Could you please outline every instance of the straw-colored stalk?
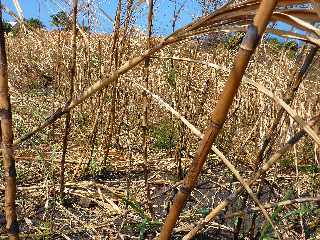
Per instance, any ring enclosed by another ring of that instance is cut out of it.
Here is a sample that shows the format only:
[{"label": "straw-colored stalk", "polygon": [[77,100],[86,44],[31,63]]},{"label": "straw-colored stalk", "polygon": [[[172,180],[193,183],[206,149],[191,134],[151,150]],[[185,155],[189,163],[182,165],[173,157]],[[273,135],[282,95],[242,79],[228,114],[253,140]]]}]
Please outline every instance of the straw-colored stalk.
[{"label": "straw-colored stalk", "polygon": [[12,117],[8,81],[8,68],[6,52],[5,45],[5,39],[2,18],[2,9],[0,9],[0,94],[0,104],[1,136],[3,163],[5,183],[5,188],[4,207],[6,222],[6,228],[9,238],[13,240],[19,239],[19,228],[17,220],[16,207],[15,203],[16,197],[16,172],[14,155],[13,142]]},{"label": "straw-colored stalk", "polygon": [[[74,83],[76,76],[76,70],[77,42],[77,18],[78,4],[78,0],[73,0],[73,8],[72,29],[72,49],[71,64],[69,80],[70,89],[69,94],[69,96],[70,102],[73,97],[74,93]],[[68,142],[68,138],[70,131],[71,128],[70,123],[71,119],[71,115],[70,111],[67,111],[65,121],[65,125],[63,141],[62,152],[62,156],[60,166],[60,198],[64,200],[64,193],[65,173],[65,162],[67,151]]]},{"label": "straw-colored stalk", "polygon": [[160,239],[165,240],[170,239],[171,234],[177,220],[189,196],[197,181],[198,177],[213,143],[215,139],[220,131],[228,113],[230,107],[236,94],[250,59],[267,25],[276,6],[277,2],[276,0],[269,1],[263,0],[259,8],[251,26],[248,30],[247,34],[241,46],[235,61],[233,69],[232,69],[228,80],[212,115],[210,124],[206,131],[198,149],[194,160],[190,167],[187,175],[184,179],[183,185],[178,192],[167,216],[160,234]]},{"label": "straw-colored stalk", "polygon": [[[146,92],[144,90],[143,95],[143,111],[142,128],[143,150],[144,166],[143,164],[144,170],[144,179],[145,187],[147,202],[148,209],[152,218],[154,218],[154,212],[153,205],[151,200],[150,191],[150,187],[148,181],[149,164],[148,163],[148,137],[149,139],[148,132],[148,116],[149,106],[148,102],[149,100]],[[147,46],[150,50],[151,46],[152,48],[151,43],[152,29],[153,21],[153,0],[149,0],[149,7],[147,19],[148,23],[147,32],[148,30]],[[146,58],[144,64],[144,69],[143,77],[145,84],[146,89],[150,88],[149,87],[149,78],[150,72],[149,68],[150,64],[150,58]]]},{"label": "straw-colored stalk", "polygon": [[[105,138],[104,141],[104,153],[103,168],[106,168],[107,160],[109,153],[113,136],[114,130],[115,121],[116,113],[117,91],[118,83],[119,82],[118,78],[113,82],[112,91],[112,98],[111,102],[110,113],[108,117],[107,133]],[[118,0],[118,4],[117,11],[115,18],[114,32],[112,45],[111,50],[112,53],[110,63],[110,70],[113,70],[112,69],[113,63],[116,70],[117,69],[119,64],[119,47],[120,47],[118,42],[119,38],[120,25],[122,6],[122,1]]]}]

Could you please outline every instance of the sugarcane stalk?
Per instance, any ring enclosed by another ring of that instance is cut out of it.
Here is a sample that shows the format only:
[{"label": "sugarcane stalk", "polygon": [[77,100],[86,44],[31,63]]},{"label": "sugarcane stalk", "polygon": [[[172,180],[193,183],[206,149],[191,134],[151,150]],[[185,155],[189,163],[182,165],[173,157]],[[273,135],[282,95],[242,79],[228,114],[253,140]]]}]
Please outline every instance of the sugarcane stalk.
[{"label": "sugarcane stalk", "polygon": [[19,227],[17,219],[16,206],[15,202],[16,200],[16,171],[14,155],[13,142],[12,116],[10,100],[8,81],[8,68],[6,52],[4,31],[3,26],[2,13],[2,9],[0,9],[0,112],[1,128],[0,126],[3,163],[5,186],[4,208],[5,214],[6,226],[6,230],[8,235],[8,239],[13,240],[19,239]]},{"label": "sugarcane stalk", "polygon": [[[115,122],[116,112],[117,89],[118,81],[118,77],[114,82],[112,88],[112,98],[111,102],[110,113],[108,117],[108,122],[106,138],[104,140],[104,152],[103,169],[106,169],[107,160],[109,153],[113,135]],[[114,33],[111,51],[112,51],[111,59],[111,63],[110,67],[112,67],[113,61],[114,61],[115,68],[117,69],[119,64],[119,42],[118,44],[120,27],[121,21],[120,23],[121,18],[122,2],[121,0],[118,0],[117,15],[116,13],[115,20]]]},{"label": "sugarcane stalk", "polygon": [[[76,69],[77,45],[76,47],[77,41],[77,18],[78,4],[78,0],[73,0],[73,8],[72,29],[72,53],[71,64],[69,82],[70,80],[70,86],[69,97],[70,101],[73,97],[74,93],[74,82],[76,75]],[[69,110],[66,114],[65,123],[65,127],[63,140],[62,153],[61,161],[60,166],[60,197],[62,201],[64,199],[65,171],[65,161],[67,153],[68,139],[71,127],[71,113]]]},{"label": "sugarcane stalk", "polygon": [[[150,193],[150,187],[148,181],[149,170],[148,157],[148,117],[149,105],[148,101],[149,101],[146,91],[144,91],[143,94],[143,110],[142,129],[143,151],[144,165],[143,163],[144,173],[144,179],[146,196],[148,209],[150,214],[153,219],[154,217],[154,211]],[[149,7],[147,19],[148,23],[147,29],[148,33],[147,44],[147,48],[151,48],[152,24],[153,26],[153,0],[149,0]],[[150,72],[149,68],[150,64],[150,58],[146,58],[144,64],[144,80],[146,89],[150,88],[149,87],[149,78]]]},{"label": "sugarcane stalk", "polygon": [[213,111],[210,124],[206,131],[198,149],[194,160],[190,167],[187,175],[184,179],[183,184],[179,190],[172,205],[171,206],[160,234],[160,240],[165,240],[170,239],[171,234],[177,220],[192,190],[196,184],[198,177],[214,141],[223,125],[224,121],[225,121],[230,107],[236,94],[250,59],[256,48],[261,37],[264,32],[267,25],[276,6],[277,2],[276,0],[263,0],[260,5],[252,25],[250,26],[238,52],[234,66],[230,73],[228,80],[226,84],[214,111]]}]

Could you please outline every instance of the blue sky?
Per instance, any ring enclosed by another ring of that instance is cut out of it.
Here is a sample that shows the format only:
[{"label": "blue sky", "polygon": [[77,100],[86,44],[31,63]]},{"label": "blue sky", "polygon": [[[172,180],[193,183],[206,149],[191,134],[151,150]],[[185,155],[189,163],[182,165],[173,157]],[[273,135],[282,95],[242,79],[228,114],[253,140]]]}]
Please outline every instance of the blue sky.
[{"label": "blue sky", "polygon": [[[47,28],[52,29],[50,22],[50,16],[61,10],[70,10],[70,6],[64,3],[64,0],[19,0],[25,18],[38,18],[45,24]],[[155,22],[154,31],[156,34],[163,35],[169,34],[172,30],[171,26],[174,7],[172,1],[166,0],[155,0]],[[184,6],[180,16],[177,22],[177,28],[189,23],[196,17],[201,16],[201,9],[196,0],[176,0],[178,6],[181,6],[184,2],[188,2]],[[90,1],[99,5],[107,14],[113,18],[116,11],[117,0],[85,0],[85,2]],[[97,9],[96,15],[99,23],[95,23],[96,31],[103,32],[110,32],[112,29],[112,23]],[[146,30],[147,4],[142,4],[139,12],[136,17],[136,25],[143,30]],[[2,0],[5,5],[15,12],[16,10],[12,1],[13,0]],[[6,14],[3,15],[6,20],[12,21],[12,18]],[[78,22],[82,23],[82,17],[80,17]]]},{"label": "blue sky", "polygon": [[[65,3],[71,0],[19,0],[25,18],[39,18],[49,30],[53,28],[50,24],[50,16],[62,10],[68,11],[72,8]],[[172,31],[172,20],[174,9],[173,0],[154,0],[155,2],[154,34],[159,35],[169,35]],[[176,24],[176,29],[181,27],[191,22],[202,14],[202,9],[196,0],[176,0],[178,8],[183,5],[183,8]],[[99,6],[105,12],[113,19],[117,8],[117,0],[79,0],[79,2],[92,2],[95,6]],[[94,25],[95,27],[94,31],[101,32],[112,32],[112,24],[97,7],[95,13],[97,21]],[[147,4],[140,5],[140,10],[136,14],[136,21],[135,25],[142,30],[146,31],[147,8]],[[3,3],[13,11],[17,12],[12,0],[2,0]],[[277,26],[282,29],[288,30],[291,28],[287,25],[282,23],[278,23]],[[10,21],[14,20],[10,16],[4,13],[5,20]],[[80,25],[83,21],[83,15],[78,18]],[[303,33],[301,30],[297,32]],[[127,1],[123,0],[124,4]]]}]

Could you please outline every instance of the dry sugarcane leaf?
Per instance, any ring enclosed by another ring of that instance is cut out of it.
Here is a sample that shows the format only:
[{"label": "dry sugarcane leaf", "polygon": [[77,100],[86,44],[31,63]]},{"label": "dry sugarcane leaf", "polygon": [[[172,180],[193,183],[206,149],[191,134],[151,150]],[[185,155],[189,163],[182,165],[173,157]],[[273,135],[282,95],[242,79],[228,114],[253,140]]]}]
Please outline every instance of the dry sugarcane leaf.
[{"label": "dry sugarcane leaf", "polygon": [[[299,40],[312,43],[316,45],[320,46],[320,39],[297,33],[294,32],[277,29],[271,28],[267,28],[266,31],[280,36],[290,38]],[[239,32],[244,32],[247,30],[247,26],[234,26],[223,28],[222,28],[216,31],[219,32],[219,31],[226,32],[236,32],[241,31]]]},{"label": "dry sugarcane leaf", "polygon": [[273,99],[286,110],[291,117],[302,127],[317,144],[320,144],[320,138],[314,130],[298,115],[294,109],[293,109],[281,99],[265,87],[262,85],[247,78],[244,78],[244,82],[246,82],[254,86],[260,91],[268,96]]},{"label": "dry sugarcane leaf", "polygon": [[316,0],[313,0],[312,3],[313,8],[317,14],[320,19],[320,2]]},{"label": "dry sugarcane leaf", "polygon": [[284,37],[286,37],[294,39],[301,40],[303,41],[312,43],[317,45],[320,46],[320,39],[318,38],[311,37],[307,35],[304,35],[296,33],[289,31],[284,31],[284,30],[268,28],[267,31],[274,34]]},{"label": "dry sugarcane leaf", "polygon": [[13,2],[18,13],[18,15],[21,21],[25,20],[24,19],[23,12],[20,4],[18,0],[13,0]]},{"label": "dry sugarcane leaf", "polygon": [[[279,0],[277,5],[278,7],[281,6],[287,6],[291,5],[304,4],[310,3],[310,0]],[[251,0],[247,1],[247,3],[251,2],[252,3],[259,3],[262,1],[260,0]]]},{"label": "dry sugarcane leaf", "polygon": [[314,11],[310,9],[293,9],[287,10],[278,11],[284,14],[285,14],[298,18],[302,19],[311,23],[319,22],[320,20],[318,14]]},{"label": "dry sugarcane leaf", "polygon": [[[242,5],[238,5],[233,8],[229,8],[224,11],[221,11],[217,13],[213,13],[213,14],[202,19],[196,24],[195,24],[188,30],[192,32],[195,28],[200,29],[198,28],[212,27],[216,24],[216,27],[220,25],[228,25],[237,23],[238,25],[242,22],[245,23],[252,22],[253,17],[256,12],[257,8],[259,5],[255,2],[250,2],[250,4],[247,3]],[[275,20],[279,20],[279,14],[282,13],[289,16],[285,19],[290,18],[291,21],[288,23],[298,23],[300,27],[304,27],[306,31],[311,29],[316,32],[320,30],[314,27],[309,23],[304,21],[317,22],[319,18],[316,13],[310,10],[302,9],[294,9],[292,10],[278,10],[280,11],[274,15],[277,15],[272,18]],[[299,17],[304,19],[303,22]]]},{"label": "dry sugarcane leaf", "polygon": [[[318,31],[320,30],[316,28],[306,21],[308,21],[312,23],[320,21],[318,15],[314,12],[309,10],[301,9],[296,9],[294,10],[285,10],[277,12],[274,13],[275,17],[273,17],[273,19],[277,19],[279,13],[283,14],[288,15],[293,18],[292,21],[294,21],[298,23],[302,26],[306,28],[308,29],[306,30],[313,29],[314,31]],[[252,6],[248,7],[246,7],[230,13],[230,14],[226,15],[222,15],[222,16],[213,20],[218,21],[222,19],[228,19],[226,20],[230,21],[233,19],[240,19],[248,21],[246,22],[251,22],[256,12],[256,7]],[[303,17],[303,21],[301,20]]]},{"label": "dry sugarcane leaf", "polygon": [[251,5],[240,5],[236,7],[229,9],[230,8],[223,10],[225,11],[216,12],[211,15],[200,20],[195,24],[194,24],[190,30],[191,31],[195,30],[201,27],[205,27],[213,25],[213,24],[221,22],[223,20],[228,20],[232,18],[236,18],[239,17],[244,18],[249,15],[253,15],[257,9],[258,5],[257,4]]},{"label": "dry sugarcane leaf", "polygon": [[[227,15],[237,10],[242,9],[246,7],[248,7],[247,5],[243,6],[244,5],[232,6],[227,4],[221,8],[211,14],[201,18],[187,25],[182,28],[177,30],[174,34],[173,34],[168,37],[175,35],[180,34],[184,32],[189,34],[191,36],[190,32],[197,30],[200,28],[212,25],[214,23],[221,21],[221,19],[225,19],[224,20],[228,19]],[[252,9],[256,9],[256,7],[252,7]],[[249,4],[249,7],[253,4]]]},{"label": "dry sugarcane leaf", "polygon": [[298,28],[302,29],[320,36],[320,29],[301,19],[290,15],[278,12],[275,12],[272,17],[273,20],[281,21],[288,24]]}]

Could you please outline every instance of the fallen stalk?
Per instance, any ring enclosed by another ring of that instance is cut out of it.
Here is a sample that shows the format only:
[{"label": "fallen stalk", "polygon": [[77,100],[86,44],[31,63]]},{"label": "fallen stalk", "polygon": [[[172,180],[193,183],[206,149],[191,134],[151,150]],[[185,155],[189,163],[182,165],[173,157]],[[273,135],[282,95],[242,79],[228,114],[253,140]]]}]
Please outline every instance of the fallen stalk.
[{"label": "fallen stalk", "polygon": [[[274,208],[282,206],[286,206],[290,205],[303,203],[308,202],[320,202],[320,197],[315,197],[317,198],[311,197],[307,198],[301,198],[289,200],[284,201],[276,203],[271,203],[263,205],[265,209]],[[244,216],[260,210],[259,208],[255,207],[251,208],[250,208],[243,211],[240,211],[225,215],[224,218],[231,218],[239,216]]]}]

